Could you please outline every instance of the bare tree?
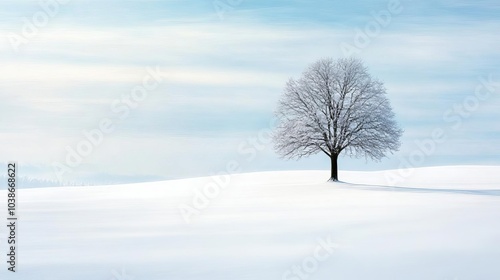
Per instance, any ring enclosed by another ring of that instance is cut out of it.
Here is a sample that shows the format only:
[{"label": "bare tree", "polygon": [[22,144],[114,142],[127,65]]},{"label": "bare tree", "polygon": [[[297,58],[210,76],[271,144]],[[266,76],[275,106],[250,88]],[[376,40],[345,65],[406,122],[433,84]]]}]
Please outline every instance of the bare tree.
[{"label": "bare tree", "polygon": [[287,83],[277,108],[276,113],[278,124],[273,136],[276,150],[285,159],[297,159],[321,152],[329,156],[331,160],[331,181],[338,181],[338,156],[343,152],[349,156],[364,157],[379,160],[388,153],[398,150],[400,145],[399,139],[403,131],[397,126],[383,83],[371,77],[360,59],[344,58],[335,61],[331,59],[322,59],[311,65],[298,80],[290,79]]}]

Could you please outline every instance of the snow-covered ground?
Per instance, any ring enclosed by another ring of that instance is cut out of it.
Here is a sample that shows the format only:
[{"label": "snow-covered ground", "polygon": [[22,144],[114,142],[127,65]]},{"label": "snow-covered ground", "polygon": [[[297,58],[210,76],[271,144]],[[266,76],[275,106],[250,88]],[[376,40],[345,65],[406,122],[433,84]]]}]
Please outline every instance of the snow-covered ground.
[{"label": "snow-covered ground", "polygon": [[[258,280],[302,279],[465,280],[500,280],[500,167],[473,167],[462,166],[413,169],[410,175],[396,171],[366,172],[340,172],[340,179],[345,183],[326,183],[329,171],[299,171],[250,173],[231,176],[229,185],[217,193],[212,189],[209,205],[198,195],[214,186],[212,178],[199,178],[152,183],[111,186],[26,189],[19,191],[18,270],[15,274],[7,271],[6,256],[6,213],[1,210],[0,231],[0,279],[123,280],[253,279]],[[194,211],[188,225],[179,209],[180,205]],[[6,209],[6,190],[0,191],[0,209]],[[202,207],[194,208],[193,199],[197,201]],[[389,179],[398,176],[398,180]]]}]

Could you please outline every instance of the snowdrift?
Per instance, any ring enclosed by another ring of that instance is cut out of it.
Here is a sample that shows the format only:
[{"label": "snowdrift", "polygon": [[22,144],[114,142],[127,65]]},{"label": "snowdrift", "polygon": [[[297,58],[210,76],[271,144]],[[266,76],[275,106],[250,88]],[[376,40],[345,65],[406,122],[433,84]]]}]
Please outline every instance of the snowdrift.
[{"label": "snowdrift", "polygon": [[[1,238],[0,247],[3,261],[0,270],[0,279],[122,280],[257,279],[352,279],[459,280],[500,279],[500,166],[450,166],[373,172],[340,172],[341,183],[327,183],[329,171],[297,171],[252,173],[151,183],[112,186],[43,188],[19,190],[18,273],[7,272],[5,238]],[[1,190],[0,209],[6,209],[6,190]],[[6,227],[1,226],[0,236],[7,236]],[[6,222],[6,213],[2,211],[1,219]]]}]

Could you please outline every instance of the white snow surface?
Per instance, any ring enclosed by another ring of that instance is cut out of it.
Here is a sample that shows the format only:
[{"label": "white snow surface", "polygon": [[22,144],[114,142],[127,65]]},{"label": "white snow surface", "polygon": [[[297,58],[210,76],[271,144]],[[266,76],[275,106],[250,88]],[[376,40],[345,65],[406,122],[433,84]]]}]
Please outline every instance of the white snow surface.
[{"label": "white snow surface", "polygon": [[[192,206],[196,190],[202,193],[206,185],[215,182],[210,177],[150,183],[108,186],[19,189],[17,273],[8,272],[6,260],[7,246],[6,210],[0,210],[0,279],[73,280],[130,280],[251,279],[260,280],[301,279],[468,280],[500,280],[500,166],[446,166],[414,169],[370,172],[340,171],[340,183],[326,182],[330,171],[289,171],[252,173],[231,175],[229,184],[209,200],[209,205],[193,216],[188,225],[178,207],[183,204]],[[6,209],[7,191],[0,191],[0,209]],[[390,181],[391,176],[400,176],[398,181]],[[329,242],[336,246],[324,246]]]}]

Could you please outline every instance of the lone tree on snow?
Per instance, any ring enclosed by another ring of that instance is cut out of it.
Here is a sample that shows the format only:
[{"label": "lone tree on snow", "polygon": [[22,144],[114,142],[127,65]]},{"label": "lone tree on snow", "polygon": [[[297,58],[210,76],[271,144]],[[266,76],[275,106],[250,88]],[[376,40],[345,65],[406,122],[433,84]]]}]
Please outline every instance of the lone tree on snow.
[{"label": "lone tree on snow", "polygon": [[400,145],[399,139],[403,132],[396,123],[383,83],[371,77],[362,61],[352,58],[344,58],[336,61],[329,59],[322,59],[309,66],[299,79],[290,79],[287,83],[278,105],[276,112],[278,124],[273,136],[276,150],[284,159],[297,159],[317,153],[321,151],[331,158],[331,181],[338,181],[338,170],[337,161],[339,154],[343,152],[350,156],[371,158],[377,160],[385,157],[386,153],[398,150]]}]

